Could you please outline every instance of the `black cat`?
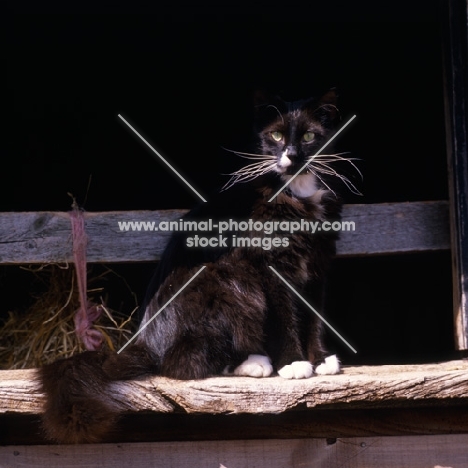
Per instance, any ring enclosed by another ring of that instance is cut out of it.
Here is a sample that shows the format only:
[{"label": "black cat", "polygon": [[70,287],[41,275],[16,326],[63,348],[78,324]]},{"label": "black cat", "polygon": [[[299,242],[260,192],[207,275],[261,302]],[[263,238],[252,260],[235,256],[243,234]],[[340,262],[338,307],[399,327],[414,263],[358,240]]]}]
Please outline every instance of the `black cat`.
[{"label": "black cat", "polygon": [[[340,202],[332,186],[334,178],[349,184],[349,180],[335,170],[330,163],[345,159],[338,155],[315,155],[331,135],[339,116],[336,106],[336,94],[332,89],[319,99],[289,103],[277,98],[266,100],[258,95],[255,110],[259,141],[258,152],[238,154],[256,161],[236,171],[223,190],[212,200],[189,213],[185,220],[236,221],[225,235],[226,243],[214,248],[189,247],[188,240],[198,232],[178,232],[173,235],[150,287],[140,331],[135,341],[119,354],[106,351],[88,352],[44,366],[39,372],[39,379],[46,397],[44,425],[48,437],[64,443],[92,442],[101,440],[114,423],[120,409],[112,398],[111,383],[151,373],[177,379],[199,379],[222,374],[267,377],[276,372],[285,379],[309,378],[314,374],[336,374],[340,368],[337,357],[328,355],[322,343],[322,323],[300,300],[290,287],[320,309],[322,282],[335,251],[336,233],[321,231],[312,234],[306,231],[284,232],[279,227],[280,222],[308,221],[319,222],[340,220]],[[276,233],[253,229],[240,230],[239,222],[258,223],[276,222]],[[159,313],[160,309],[198,272],[197,276]]]}]

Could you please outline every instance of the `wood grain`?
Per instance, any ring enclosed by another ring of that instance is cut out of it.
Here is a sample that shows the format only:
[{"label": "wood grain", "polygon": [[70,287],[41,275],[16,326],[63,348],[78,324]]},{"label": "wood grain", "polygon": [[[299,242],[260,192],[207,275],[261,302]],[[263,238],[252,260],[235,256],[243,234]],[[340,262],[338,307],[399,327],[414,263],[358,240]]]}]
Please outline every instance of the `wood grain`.
[{"label": "wood grain", "polygon": [[[202,380],[178,381],[161,377],[156,377],[126,382],[113,383],[112,394],[123,411],[140,412],[147,411],[163,413],[210,414],[275,414],[297,409],[311,409],[344,408],[348,409],[414,406],[423,403],[445,403],[451,401],[468,401],[468,362],[460,360],[441,364],[398,366],[368,366],[344,368],[341,374],[333,376],[317,376],[303,380],[285,380],[278,377],[259,379],[243,377],[215,377]],[[43,399],[34,381],[35,370],[0,371],[0,413],[37,414],[41,412]]]},{"label": "wood grain", "polygon": [[[390,203],[367,205],[345,205],[343,212],[343,222],[351,221],[355,223],[355,231],[343,231],[337,246],[339,256],[371,255],[439,250],[450,249],[450,239],[448,213],[448,203],[444,201],[430,202]],[[171,233],[164,231],[120,231],[118,223],[124,221],[147,222],[178,221],[186,210],[163,210],[158,211],[101,212],[84,213],[86,230],[89,240],[87,254],[89,262],[100,262],[104,263],[154,261],[158,261]],[[70,217],[68,213],[60,212],[0,213],[0,264],[61,263],[73,262],[72,251]]]},{"label": "wood grain", "polygon": [[171,442],[128,444],[110,444],[67,446],[20,446],[0,447],[0,468],[18,468],[28,466],[39,468],[72,468],[96,466],[103,468],[117,468],[136,465],[140,468],[212,468],[306,468],[310,467],[331,468],[343,467],[352,468],[450,468],[467,467],[468,457],[465,450],[468,443],[468,434],[453,435],[353,438],[345,438],[332,441],[324,439],[252,440],[197,442]]},{"label": "wood grain", "polygon": [[444,9],[443,33],[444,53],[444,89],[445,121],[450,207],[450,216],[453,272],[455,341],[456,348],[460,350],[468,350],[468,136],[467,132],[468,124],[467,110],[468,106],[468,73],[466,45],[468,34],[467,30],[468,16],[466,1],[461,0],[448,2]]}]

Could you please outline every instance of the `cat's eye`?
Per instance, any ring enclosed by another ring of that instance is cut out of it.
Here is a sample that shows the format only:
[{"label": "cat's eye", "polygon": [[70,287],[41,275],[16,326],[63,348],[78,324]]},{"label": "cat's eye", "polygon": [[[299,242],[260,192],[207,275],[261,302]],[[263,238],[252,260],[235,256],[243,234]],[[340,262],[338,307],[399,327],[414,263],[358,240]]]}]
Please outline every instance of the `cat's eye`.
[{"label": "cat's eye", "polygon": [[311,142],[315,137],[315,133],[310,131],[309,131],[305,133],[304,132],[303,139],[306,142]]},{"label": "cat's eye", "polygon": [[283,139],[283,135],[282,133],[278,131],[273,131],[275,132],[271,132],[271,137],[276,141],[281,141]]}]

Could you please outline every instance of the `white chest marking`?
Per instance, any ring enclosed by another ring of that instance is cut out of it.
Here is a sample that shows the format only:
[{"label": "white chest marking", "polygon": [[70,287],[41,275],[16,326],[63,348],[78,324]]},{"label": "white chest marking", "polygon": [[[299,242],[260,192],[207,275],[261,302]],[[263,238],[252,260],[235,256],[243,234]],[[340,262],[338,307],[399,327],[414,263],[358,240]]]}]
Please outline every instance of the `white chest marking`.
[{"label": "white chest marking", "polygon": [[297,175],[289,185],[292,192],[297,196],[301,198],[306,198],[311,196],[315,194],[318,189],[315,177],[313,173]]}]

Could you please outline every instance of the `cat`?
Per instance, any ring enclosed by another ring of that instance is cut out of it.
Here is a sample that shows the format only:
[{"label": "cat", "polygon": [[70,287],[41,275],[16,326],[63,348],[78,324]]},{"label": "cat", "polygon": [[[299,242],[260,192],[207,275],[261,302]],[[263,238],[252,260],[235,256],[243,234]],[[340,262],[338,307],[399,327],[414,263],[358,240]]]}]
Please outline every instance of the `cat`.
[{"label": "cat", "polygon": [[[105,350],[87,352],[43,366],[38,375],[40,385],[46,396],[43,420],[46,437],[62,443],[98,442],[114,427],[120,408],[111,395],[112,382],[150,375],[159,375],[177,379],[200,379],[218,375],[268,377],[276,372],[284,379],[305,379],[315,374],[336,374],[341,370],[337,356],[328,354],[323,343],[321,320],[299,301],[295,291],[305,297],[316,308],[321,308],[323,283],[335,251],[336,232],[275,232],[271,234],[256,230],[242,231],[233,223],[226,236],[230,243],[213,248],[189,247],[187,241],[195,232],[174,232],[148,290],[139,333],[135,340],[119,354]],[[258,92],[254,108],[258,144],[256,152],[237,154],[255,161],[238,170],[215,198],[190,212],[184,220],[252,220],[256,222],[310,220],[317,222],[340,220],[341,200],[333,188],[333,179],[350,181],[330,166],[333,161],[345,160],[339,155],[315,155],[333,133],[339,118],[334,89],[317,98],[290,103]],[[241,236],[250,246],[233,246],[231,242]],[[162,307],[185,285],[184,289],[160,312]]]}]

